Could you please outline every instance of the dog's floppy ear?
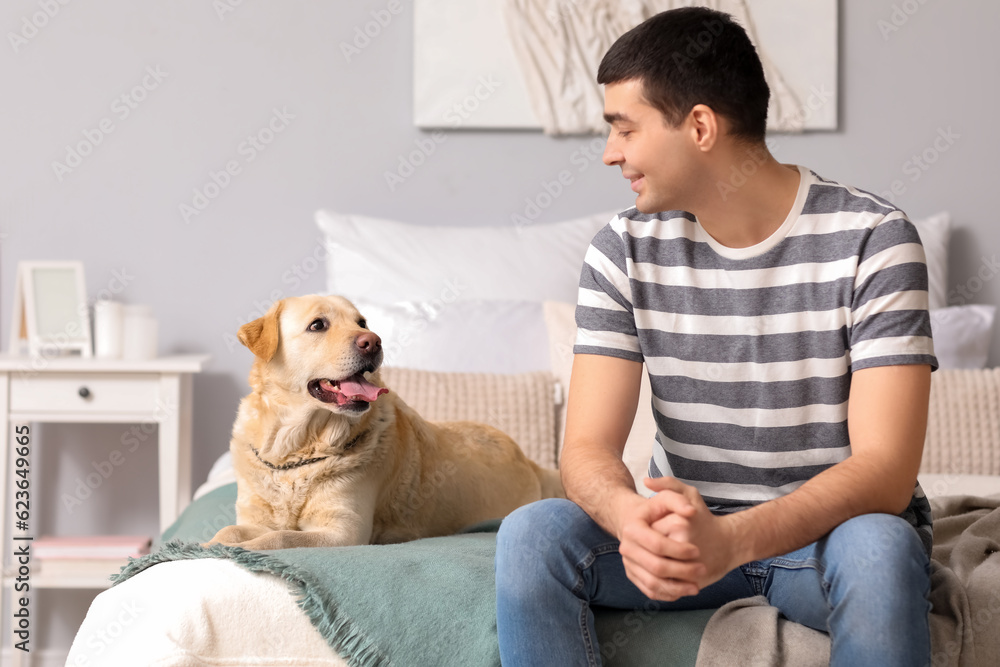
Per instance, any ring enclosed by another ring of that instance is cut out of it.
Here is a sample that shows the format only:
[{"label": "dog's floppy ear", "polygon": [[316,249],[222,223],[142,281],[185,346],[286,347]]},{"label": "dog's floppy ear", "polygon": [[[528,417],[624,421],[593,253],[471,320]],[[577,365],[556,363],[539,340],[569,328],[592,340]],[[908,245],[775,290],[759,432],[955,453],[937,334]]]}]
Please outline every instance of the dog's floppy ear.
[{"label": "dog's floppy ear", "polygon": [[278,346],[280,332],[279,325],[279,318],[283,305],[283,300],[274,304],[264,316],[241,326],[238,332],[238,340],[248,348],[258,357],[266,363],[274,356]]}]

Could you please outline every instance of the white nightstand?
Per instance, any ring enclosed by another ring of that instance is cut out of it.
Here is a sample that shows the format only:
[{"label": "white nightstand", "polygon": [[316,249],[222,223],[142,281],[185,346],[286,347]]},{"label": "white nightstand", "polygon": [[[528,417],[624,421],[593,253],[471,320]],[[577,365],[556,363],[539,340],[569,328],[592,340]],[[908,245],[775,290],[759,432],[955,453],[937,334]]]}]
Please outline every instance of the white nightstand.
[{"label": "white nightstand", "polygon": [[[35,422],[156,423],[158,427],[159,518],[161,532],[173,522],[191,500],[191,451],[192,375],[201,371],[209,355],[178,355],[142,361],[132,361],[74,357],[33,360],[22,356],[0,355],[0,526],[2,530],[3,599],[15,583],[16,565],[10,558],[16,546],[29,542],[15,539],[37,535],[37,508],[42,499],[30,493],[30,517],[27,531],[17,530],[14,508],[7,505],[15,479],[15,451],[17,444],[13,426]],[[31,577],[30,588],[107,588],[110,584],[104,577]],[[14,649],[14,665],[31,655]],[[37,628],[32,626],[30,647],[37,651]],[[29,430],[31,449],[35,443],[34,433]],[[29,468],[31,480],[37,471]],[[10,622],[9,612],[3,622]],[[12,530],[5,528],[9,520]]]}]

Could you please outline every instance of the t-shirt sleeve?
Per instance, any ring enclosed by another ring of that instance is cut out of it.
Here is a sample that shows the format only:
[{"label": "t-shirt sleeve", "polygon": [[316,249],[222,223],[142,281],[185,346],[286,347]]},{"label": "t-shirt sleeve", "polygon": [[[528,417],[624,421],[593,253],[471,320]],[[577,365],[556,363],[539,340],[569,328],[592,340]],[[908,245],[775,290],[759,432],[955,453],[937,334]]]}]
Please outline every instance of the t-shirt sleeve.
[{"label": "t-shirt sleeve", "polygon": [[626,250],[622,235],[615,229],[617,218],[597,233],[587,251],[581,273],[576,311],[577,334],[574,349],[574,354],[594,354],[617,357],[635,361],[643,362],[633,311],[630,282],[627,274]]},{"label": "t-shirt sleeve", "polygon": [[888,215],[871,230],[862,248],[854,284],[852,304],[852,325],[849,332],[851,371],[878,366],[916,364],[930,364],[933,370],[939,366],[934,353],[928,304],[928,276],[924,251],[916,227],[900,212]]}]

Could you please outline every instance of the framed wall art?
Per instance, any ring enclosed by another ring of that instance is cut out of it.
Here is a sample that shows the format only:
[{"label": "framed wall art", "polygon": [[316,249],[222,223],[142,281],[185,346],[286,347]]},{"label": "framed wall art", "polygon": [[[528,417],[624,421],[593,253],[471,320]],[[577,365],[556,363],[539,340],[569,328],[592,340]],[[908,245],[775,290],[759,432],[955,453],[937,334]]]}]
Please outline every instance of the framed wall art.
[{"label": "framed wall art", "polygon": [[[551,135],[607,133],[603,117],[603,91],[594,78],[604,53],[620,35],[652,15],[668,9],[697,4],[731,14],[746,30],[759,51],[771,92],[768,125],[770,131],[836,130],[838,121],[838,13],[837,0],[567,0],[414,0],[414,123],[421,128],[482,129],[541,129]],[[706,40],[711,38],[710,26],[706,26]]]}]

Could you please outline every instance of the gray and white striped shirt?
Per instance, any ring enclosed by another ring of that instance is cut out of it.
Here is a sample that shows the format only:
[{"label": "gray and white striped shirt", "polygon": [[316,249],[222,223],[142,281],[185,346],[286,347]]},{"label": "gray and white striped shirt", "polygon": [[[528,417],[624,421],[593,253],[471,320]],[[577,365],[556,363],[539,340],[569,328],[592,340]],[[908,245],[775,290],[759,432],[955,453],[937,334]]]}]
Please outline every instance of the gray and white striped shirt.
[{"label": "gray and white striped shirt", "polygon": [[[708,235],[689,212],[671,211],[648,215],[631,208],[619,214],[595,236],[584,260],[576,316],[578,330],[574,353],[608,355],[646,363],[653,392],[652,407],[658,429],[649,468],[651,476],[670,475],[696,487],[714,513],[734,511],[785,495],[812,477],[851,455],[846,411],[852,372],[869,367],[900,364],[928,364],[936,368],[929,318],[926,262],[917,231],[902,211],[875,195],[822,178],[800,166],[800,188],[787,220],[767,239],[748,248],[727,248]],[[916,528],[929,551],[931,538],[929,505],[918,484],[904,517]]]}]

